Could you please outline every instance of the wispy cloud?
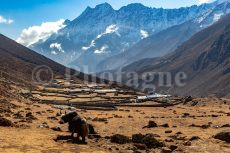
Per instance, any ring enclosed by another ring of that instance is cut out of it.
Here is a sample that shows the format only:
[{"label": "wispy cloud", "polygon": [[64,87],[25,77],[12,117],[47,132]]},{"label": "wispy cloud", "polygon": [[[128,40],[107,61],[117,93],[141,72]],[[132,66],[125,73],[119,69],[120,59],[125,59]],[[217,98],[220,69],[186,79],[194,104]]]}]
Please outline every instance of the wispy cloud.
[{"label": "wispy cloud", "polygon": [[64,53],[65,52],[62,48],[61,44],[59,43],[52,43],[51,45],[50,43],[50,48],[53,49],[55,49],[59,51],[60,52]]},{"label": "wispy cloud", "polygon": [[44,22],[40,25],[38,26],[32,26],[25,29],[23,29],[23,30],[19,37],[16,41],[28,47],[29,46],[41,40],[44,41],[48,39],[52,34],[57,33],[60,29],[65,27],[64,23],[64,19],[61,19],[55,22]]},{"label": "wispy cloud", "polygon": [[11,19],[7,19],[2,16],[0,16],[0,23],[9,24],[13,23],[14,21]]}]

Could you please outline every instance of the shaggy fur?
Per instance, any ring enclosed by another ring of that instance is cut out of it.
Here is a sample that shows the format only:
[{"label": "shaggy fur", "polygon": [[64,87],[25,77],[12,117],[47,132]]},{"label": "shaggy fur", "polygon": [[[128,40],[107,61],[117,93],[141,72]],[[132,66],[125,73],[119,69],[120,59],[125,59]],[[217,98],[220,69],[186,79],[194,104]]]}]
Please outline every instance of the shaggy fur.
[{"label": "shaggy fur", "polygon": [[74,138],[74,133],[77,133],[77,139],[79,140],[80,136],[81,137],[83,142],[85,142],[85,137],[87,137],[89,132],[87,123],[86,119],[85,119],[77,114],[76,112],[71,112],[61,117],[60,125],[61,124],[63,124],[68,122],[69,126],[68,128],[69,130],[72,134],[72,138]]}]

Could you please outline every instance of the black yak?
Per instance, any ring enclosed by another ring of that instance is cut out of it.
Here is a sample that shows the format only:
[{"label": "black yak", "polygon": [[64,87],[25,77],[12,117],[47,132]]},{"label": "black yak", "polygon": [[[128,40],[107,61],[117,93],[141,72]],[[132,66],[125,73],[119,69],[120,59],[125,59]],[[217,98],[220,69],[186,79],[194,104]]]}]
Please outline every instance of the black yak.
[{"label": "black yak", "polygon": [[86,119],[80,116],[75,112],[72,112],[68,113],[62,116],[60,122],[58,123],[63,124],[68,122],[69,126],[68,128],[71,133],[72,133],[71,137],[74,138],[74,133],[77,133],[77,139],[78,141],[80,137],[82,138],[82,142],[86,143],[85,142],[85,137],[87,137],[89,132],[88,125]]}]

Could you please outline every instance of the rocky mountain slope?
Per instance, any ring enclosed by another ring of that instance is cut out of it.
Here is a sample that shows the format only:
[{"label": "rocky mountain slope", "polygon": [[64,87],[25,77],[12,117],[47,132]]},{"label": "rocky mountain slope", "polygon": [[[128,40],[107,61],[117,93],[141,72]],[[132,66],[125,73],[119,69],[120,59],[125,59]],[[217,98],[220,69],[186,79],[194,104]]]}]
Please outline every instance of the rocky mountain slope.
[{"label": "rocky mountain slope", "polygon": [[106,59],[99,63],[96,70],[101,71],[111,69],[116,69],[122,66],[130,64],[141,59],[155,57],[159,57],[164,55],[173,51],[184,42],[189,39],[192,35],[211,25],[223,17],[230,12],[230,1],[225,1],[222,3],[219,1],[215,7],[215,8],[209,10],[200,16],[194,19],[184,23],[169,28],[142,40],[134,45],[124,52]]},{"label": "rocky mountain slope", "polygon": [[[85,65],[89,66],[89,71],[93,72],[97,71],[97,64],[104,59],[123,52],[142,39],[175,25],[181,24],[203,14],[209,10],[214,8],[217,4],[205,4],[198,6],[193,6],[184,8],[174,9],[151,8],[144,6],[141,4],[133,4],[123,7],[118,10],[114,10],[109,4],[105,3],[92,8],[88,7],[81,15],[74,20],[68,23],[66,27],[62,29],[56,34],[53,35],[44,42],[39,42],[29,47],[54,60],[66,65],[70,65],[74,67],[79,66],[81,67]],[[59,45],[59,49],[52,47],[54,44]]]},{"label": "rocky mountain slope", "polygon": [[[172,86],[168,87],[161,87],[157,86],[157,92],[166,91],[172,94],[187,95],[204,96],[208,96],[229,97],[230,89],[230,50],[230,15],[228,15],[212,26],[211,26],[196,34],[190,39],[184,43],[172,54],[161,58],[144,60],[139,61],[131,64],[123,68],[123,73],[127,74],[129,72],[136,71],[140,76],[146,72],[170,72],[173,79],[175,76],[178,72],[184,72],[187,77],[185,80],[185,86],[180,87],[176,86],[176,82],[172,80]],[[153,84],[158,85],[157,79],[154,79]],[[124,77],[126,81],[129,79]]]},{"label": "rocky mountain slope", "polygon": [[[70,72],[70,75],[74,76],[73,79],[79,79],[77,80],[83,81],[84,77],[84,75],[91,81],[92,77],[79,72],[69,69],[64,66],[53,61],[23,46],[8,38],[3,35],[0,35],[0,73],[1,77],[0,82],[1,95],[7,95],[7,92],[2,90],[8,90],[8,85],[10,84],[14,84],[27,87],[31,86],[34,80],[37,81],[37,78],[32,78],[36,76],[36,70],[34,75],[33,73],[36,67],[39,67],[43,69],[38,69],[38,74],[41,75],[41,81],[46,81],[44,80],[52,79],[52,74],[47,71],[48,70],[43,68],[48,66],[53,73],[53,77],[59,77],[64,78],[67,70]],[[43,70],[40,72],[39,74],[39,70]],[[97,80],[99,79],[94,79]]]}]

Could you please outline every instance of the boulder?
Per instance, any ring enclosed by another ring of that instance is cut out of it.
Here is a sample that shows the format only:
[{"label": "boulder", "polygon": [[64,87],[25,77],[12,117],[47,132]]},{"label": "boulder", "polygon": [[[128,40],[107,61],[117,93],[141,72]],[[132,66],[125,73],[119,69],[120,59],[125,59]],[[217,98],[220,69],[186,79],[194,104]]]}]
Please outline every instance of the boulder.
[{"label": "boulder", "polygon": [[9,120],[5,118],[0,117],[0,126],[7,127],[12,127],[13,125],[13,123]]},{"label": "boulder", "polygon": [[147,126],[142,127],[145,128],[153,128],[158,127],[157,123],[156,123],[153,121],[149,121]]},{"label": "boulder", "polygon": [[213,136],[216,140],[217,139],[224,141],[228,143],[230,143],[230,131],[228,130],[229,131],[224,131],[217,134]]},{"label": "boulder", "polygon": [[139,143],[144,144],[148,147],[147,148],[151,149],[152,148],[157,148],[165,146],[163,145],[165,144],[161,142],[155,138],[155,135],[151,134],[141,135],[143,134],[136,134],[132,135],[132,142],[135,143]]}]

